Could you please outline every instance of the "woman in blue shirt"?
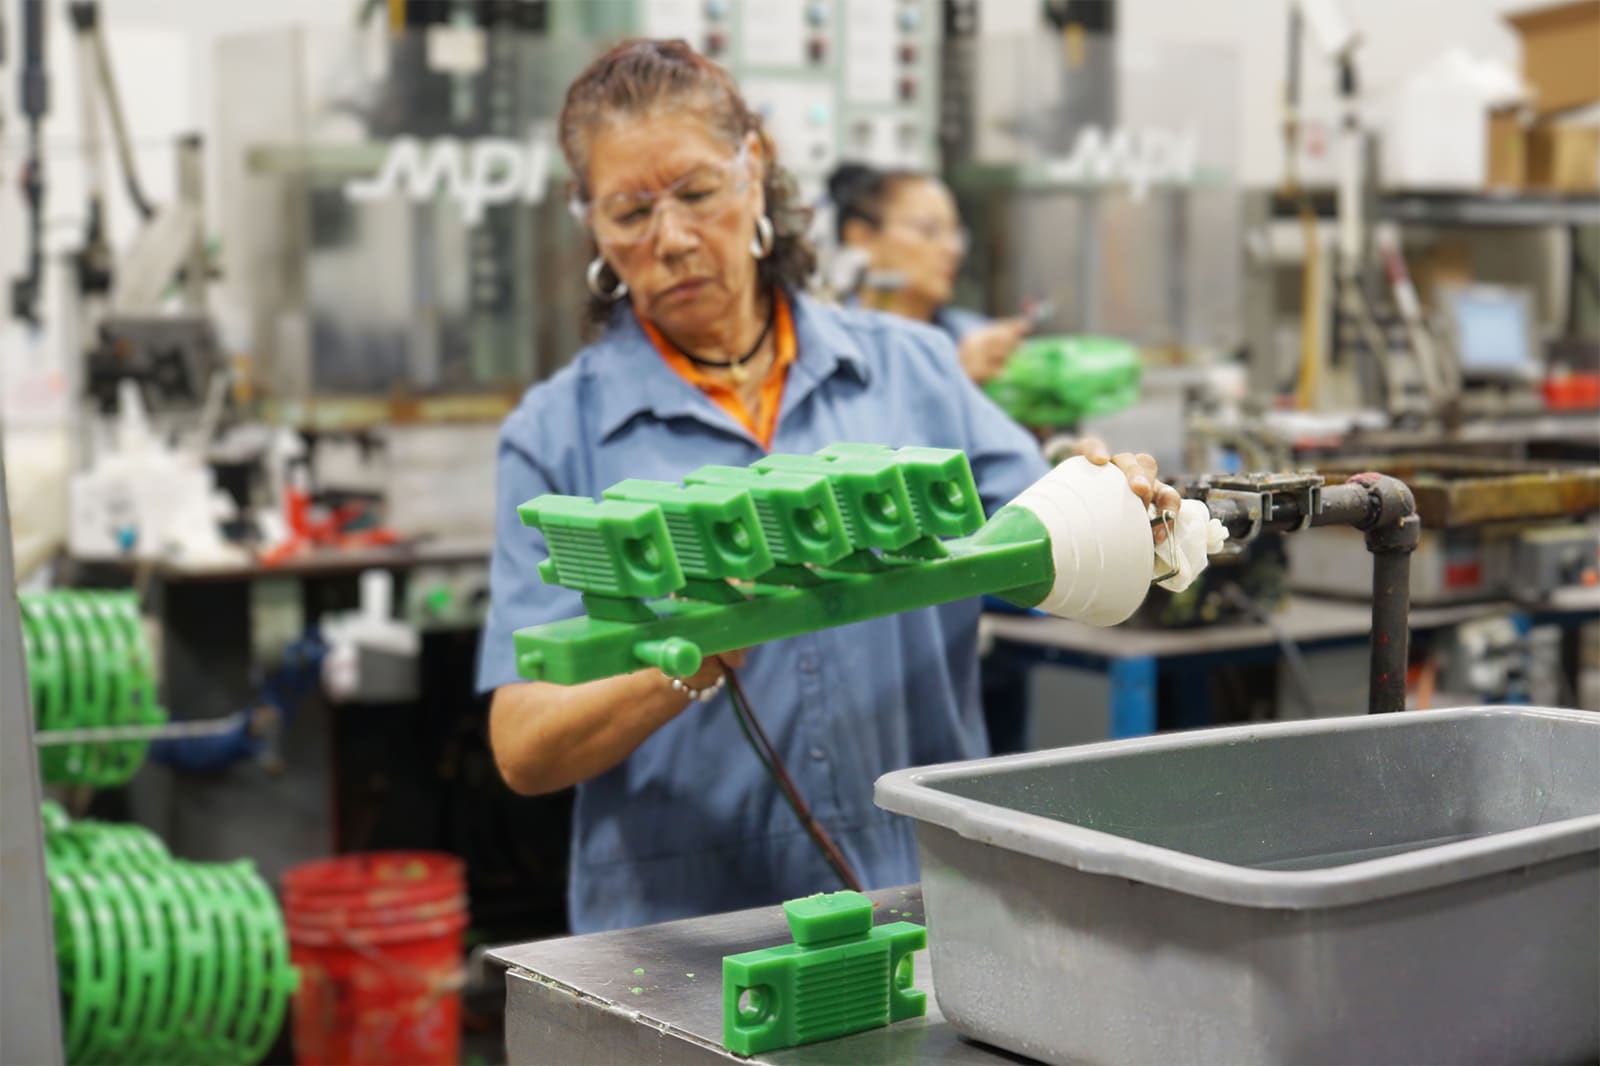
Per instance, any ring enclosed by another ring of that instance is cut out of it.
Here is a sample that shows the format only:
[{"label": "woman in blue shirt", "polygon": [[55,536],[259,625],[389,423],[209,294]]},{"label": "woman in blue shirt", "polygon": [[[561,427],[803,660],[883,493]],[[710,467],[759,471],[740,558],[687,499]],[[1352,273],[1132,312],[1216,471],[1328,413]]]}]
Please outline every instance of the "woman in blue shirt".
[{"label": "woman in blue shirt", "polygon": [[[720,911],[841,887],[740,736],[714,660],[681,685],[652,670],[569,687],[519,680],[512,659],[513,630],[583,613],[578,593],[541,582],[536,567],[548,554],[541,534],[518,524],[516,506],[545,492],[590,496],[629,476],[674,481],[702,464],[748,465],[770,451],[808,453],[839,440],[959,448],[968,453],[987,510],[1003,505],[1046,470],[1034,443],[969,383],[943,333],[884,315],[824,307],[800,294],[813,262],[788,184],[756,119],[724,71],[680,42],[630,41],[595,61],[571,86],[561,118],[561,145],[575,177],[574,208],[598,245],[588,276],[600,338],[551,379],[531,389],[503,427],[499,445],[497,535],[478,686],[494,692],[489,730],[497,764],[512,789],[531,794],[577,786],[568,918],[580,933]],[[985,755],[976,658],[977,601],[897,615],[763,645],[730,660],[805,799],[867,886],[909,882],[919,876],[911,828],[872,805],[873,780],[891,768]],[[1147,498],[1160,491],[1153,468],[1119,455],[1134,490]]]},{"label": "woman in blue shirt", "polygon": [[[849,162],[838,167],[828,180],[828,195],[835,207],[834,228],[840,246],[858,251],[865,260],[866,282],[856,295],[865,305],[933,325],[951,337],[967,375],[980,386],[996,375],[1029,330],[1028,319],[1019,317],[991,320],[979,313],[950,305],[957,273],[968,246],[968,234],[960,221],[953,196],[940,179],[912,171],[880,169]],[[892,285],[873,285],[873,278],[892,279]]]}]

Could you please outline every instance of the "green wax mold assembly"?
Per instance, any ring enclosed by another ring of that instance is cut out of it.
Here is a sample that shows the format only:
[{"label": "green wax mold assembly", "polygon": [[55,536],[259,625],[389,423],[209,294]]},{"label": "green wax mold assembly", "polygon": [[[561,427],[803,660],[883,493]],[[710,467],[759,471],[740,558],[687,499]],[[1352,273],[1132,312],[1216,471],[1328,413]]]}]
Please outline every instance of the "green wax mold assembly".
[{"label": "green wax mold assembly", "polygon": [[984,385],[984,390],[1011,418],[1028,427],[1047,428],[1071,426],[1085,418],[1105,416],[1130,407],[1138,400],[1141,370],[1138,348],[1124,340],[1094,336],[1048,336],[1027,338],[994,378]]},{"label": "green wax mold assembly", "polygon": [[545,534],[549,555],[538,567],[542,579],[581,592],[586,614],[514,633],[517,669],[524,679],[575,684],[653,666],[672,676],[689,676],[709,656],[822,629],[991,593],[1030,607],[1048,590],[1054,568],[1047,531],[1025,508],[1005,507],[988,523],[967,458],[960,450],[837,443],[813,455],[769,455],[747,468],[708,465],[685,476],[683,484],[632,479],[607,488],[601,500],[547,494],[520,506],[520,518]]},{"label": "green wax mold assembly", "polygon": [[926,928],[903,921],[873,926],[873,901],[859,892],[843,891],[790,901],[783,906],[794,942],[723,958],[723,1044],[728,1050],[744,1056],[831,1039],[926,1014],[926,994],[913,989],[913,953],[926,947]]}]

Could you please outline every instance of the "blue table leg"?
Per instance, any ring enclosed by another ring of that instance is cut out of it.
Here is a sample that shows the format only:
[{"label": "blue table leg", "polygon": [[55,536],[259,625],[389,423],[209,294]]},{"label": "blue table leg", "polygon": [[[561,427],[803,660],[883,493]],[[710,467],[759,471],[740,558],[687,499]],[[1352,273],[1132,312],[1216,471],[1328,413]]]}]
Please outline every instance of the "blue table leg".
[{"label": "blue table leg", "polygon": [[1153,657],[1115,658],[1110,661],[1109,677],[1111,690],[1111,734],[1114,739],[1154,734],[1157,726],[1156,697],[1157,663]]}]

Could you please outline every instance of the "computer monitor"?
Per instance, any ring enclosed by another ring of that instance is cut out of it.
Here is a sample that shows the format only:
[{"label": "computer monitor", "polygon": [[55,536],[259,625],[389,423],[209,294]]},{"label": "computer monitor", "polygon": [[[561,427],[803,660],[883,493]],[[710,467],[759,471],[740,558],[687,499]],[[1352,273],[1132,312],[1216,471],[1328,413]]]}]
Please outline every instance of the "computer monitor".
[{"label": "computer monitor", "polygon": [[1534,322],[1532,295],[1528,289],[1495,285],[1475,284],[1444,286],[1440,290],[1441,309],[1463,382],[1528,381],[1537,379],[1541,373],[1540,345]]}]

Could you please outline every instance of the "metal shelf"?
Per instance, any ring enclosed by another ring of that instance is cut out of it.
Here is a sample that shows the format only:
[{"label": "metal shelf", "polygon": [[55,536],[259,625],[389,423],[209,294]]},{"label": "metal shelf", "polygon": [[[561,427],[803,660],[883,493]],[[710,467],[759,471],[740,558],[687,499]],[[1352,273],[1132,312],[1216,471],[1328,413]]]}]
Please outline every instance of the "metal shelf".
[{"label": "metal shelf", "polygon": [[[1600,193],[1558,193],[1512,192],[1454,193],[1419,191],[1390,191],[1379,195],[1378,212],[1381,219],[1405,224],[1450,227],[1524,227],[1600,225]],[[1307,191],[1317,217],[1332,220],[1335,212],[1335,196],[1331,190],[1319,188]],[[1271,214],[1277,219],[1293,219],[1298,214],[1298,201],[1272,193]]]},{"label": "metal shelf", "polygon": [[1390,193],[1380,199],[1380,212],[1385,219],[1411,224],[1447,226],[1523,227],[1600,225],[1600,194],[1438,194]]}]

